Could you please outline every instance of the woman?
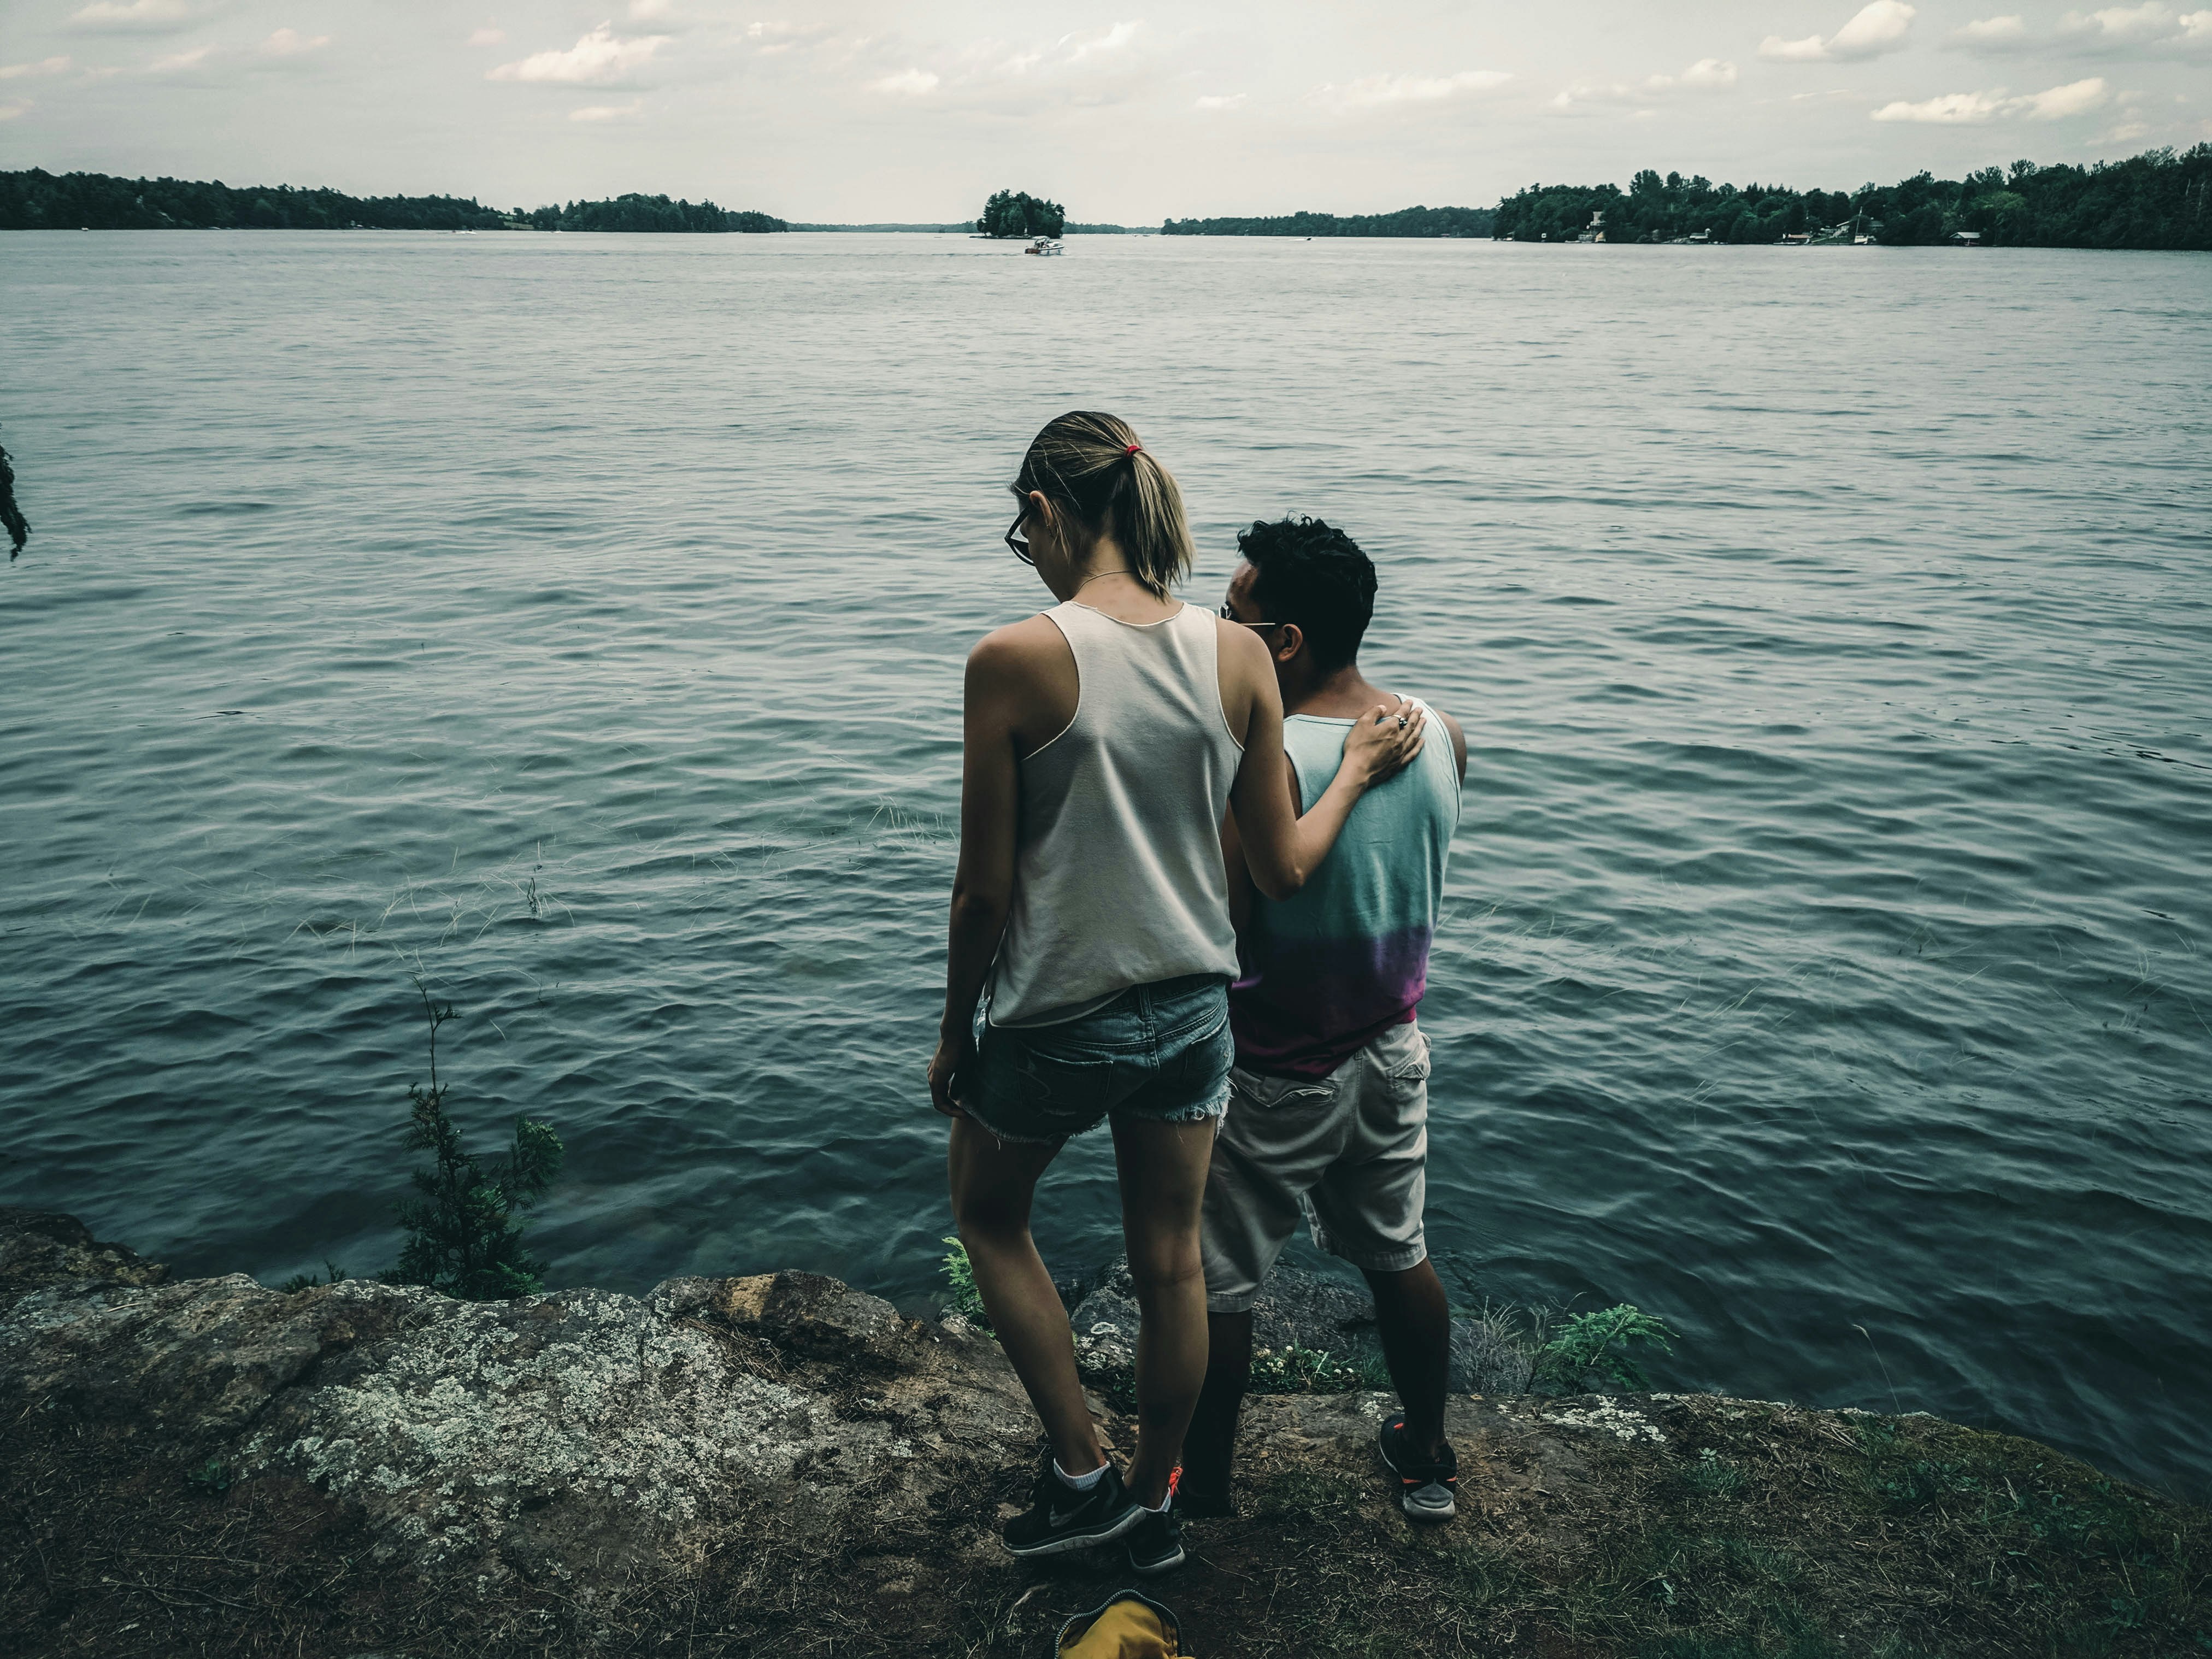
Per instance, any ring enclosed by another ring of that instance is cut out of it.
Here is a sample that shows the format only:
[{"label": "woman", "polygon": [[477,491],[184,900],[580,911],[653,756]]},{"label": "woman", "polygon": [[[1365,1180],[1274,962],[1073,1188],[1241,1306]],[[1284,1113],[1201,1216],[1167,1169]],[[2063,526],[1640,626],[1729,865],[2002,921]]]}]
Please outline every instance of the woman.
[{"label": "woman", "polygon": [[[1157,1572],[1182,1560],[1171,1480],[1208,1352],[1198,1219],[1214,1132],[1226,1103],[1232,1048],[1225,988],[1238,969],[1218,830],[1232,805],[1255,883],[1272,898],[1294,893],[1333,844],[1356,799],[1419,751],[1423,714],[1403,701],[1378,708],[1354,730],[1334,785],[1302,819],[1283,749],[1282,708],[1262,624],[1228,621],[1170,598],[1194,557],[1176,483],[1121,420],[1079,411],[1053,420],[1033,441],[1012,489],[1021,508],[1006,539],[1062,603],[985,637],[967,661],[961,849],[951,906],[946,1008],[929,1079],[934,1107],[950,1117],[951,1203],[983,1304],[1051,1443],[1028,1512],[1006,1524],[1004,1540],[1017,1556],[1053,1554],[1132,1533],[1132,1565]],[[1111,1119],[1130,1269],[1143,1316],[1137,1357],[1138,1449],[1126,1485],[1101,1449],[1073,1362],[1070,1325],[1028,1229],[1034,1186],[1066,1138]]]}]

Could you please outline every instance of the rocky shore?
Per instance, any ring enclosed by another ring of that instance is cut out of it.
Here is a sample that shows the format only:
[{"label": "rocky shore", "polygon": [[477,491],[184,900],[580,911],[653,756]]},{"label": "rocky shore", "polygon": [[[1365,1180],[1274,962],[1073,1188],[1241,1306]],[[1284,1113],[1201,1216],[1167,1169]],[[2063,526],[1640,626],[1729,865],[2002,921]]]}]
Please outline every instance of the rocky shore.
[{"label": "rocky shore", "polygon": [[[63,1215],[0,1212],[0,1653],[33,1655],[775,1654],[1044,1656],[1059,1621],[1130,1578],[1109,1554],[1023,1565],[998,1552],[994,1528],[1027,1487],[1036,1423],[988,1334],[903,1316],[880,1299],[807,1273],[668,1281],[641,1297],[581,1289],[486,1304],[353,1280],[283,1294],[240,1276],[182,1281]],[[1580,1656],[2212,1654],[2212,1517],[2024,1441],[1935,1421],[1684,1395],[1537,1397],[1471,1389],[1451,1405],[1465,1498],[1457,1524],[1420,1533],[1401,1520],[1376,1478],[1371,1440],[1387,1397],[1365,1392],[1255,1397],[1244,1418],[1237,1517],[1191,1525],[1192,1563],[1159,1586],[1200,1656],[1474,1652]],[[1091,1291],[1076,1320],[1108,1438],[1128,1446],[1113,1382],[1121,1329],[1110,1283]]]}]

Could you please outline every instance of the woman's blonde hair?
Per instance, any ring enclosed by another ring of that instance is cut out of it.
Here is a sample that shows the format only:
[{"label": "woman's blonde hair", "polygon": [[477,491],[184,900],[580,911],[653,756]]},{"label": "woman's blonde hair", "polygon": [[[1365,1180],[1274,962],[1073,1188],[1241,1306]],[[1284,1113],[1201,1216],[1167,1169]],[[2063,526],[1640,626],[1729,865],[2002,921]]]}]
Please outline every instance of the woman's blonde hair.
[{"label": "woman's blonde hair", "polygon": [[1188,574],[1195,556],[1176,479],[1140,443],[1133,429],[1118,417],[1099,412],[1073,411],[1057,417],[1042,429],[1030,447],[1012,489],[1020,496],[1036,490],[1094,536],[1110,530],[1140,584],[1161,597]]}]

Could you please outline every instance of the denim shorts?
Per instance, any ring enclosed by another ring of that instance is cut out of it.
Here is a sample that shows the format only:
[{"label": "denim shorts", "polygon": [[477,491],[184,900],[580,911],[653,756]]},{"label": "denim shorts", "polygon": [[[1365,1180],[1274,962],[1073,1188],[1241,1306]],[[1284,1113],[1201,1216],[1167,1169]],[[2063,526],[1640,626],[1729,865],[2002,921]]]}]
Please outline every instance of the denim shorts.
[{"label": "denim shorts", "polygon": [[955,1080],[954,1097],[966,1114],[1003,1141],[1054,1144],[1094,1127],[1110,1115],[1170,1122],[1200,1122],[1218,1118],[1226,1109],[1235,1043],[1228,1023],[1227,980],[1202,974],[1133,987],[1092,1012],[1061,1024],[1020,1028],[981,1025],[974,1064]]}]

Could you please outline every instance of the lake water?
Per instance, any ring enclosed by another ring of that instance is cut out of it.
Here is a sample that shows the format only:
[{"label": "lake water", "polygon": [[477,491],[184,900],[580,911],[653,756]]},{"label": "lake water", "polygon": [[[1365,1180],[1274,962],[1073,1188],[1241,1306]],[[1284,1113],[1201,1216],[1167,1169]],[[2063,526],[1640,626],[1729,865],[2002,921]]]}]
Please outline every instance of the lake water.
[{"label": "lake water", "polygon": [[[426,1075],[416,972],[460,1012],[441,1050],[455,1115],[488,1141],[520,1109],[556,1125],[570,1168],[535,1229],[556,1285],[807,1266],[915,1304],[937,1287],[944,1128],[925,1099],[956,830],[960,661],[973,639],[1045,599],[1001,546],[1008,480],[1033,429],[1072,405],[1120,411],[1183,481],[1204,556],[1190,597],[1218,601],[1240,520],[1303,508],[1351,528],[1382,571],[1368,671],[1462,717],[1472,763],[1424,1021],[1435,1041],[1431,1243],[1466,1299],[1643,1306],[1683,1334],[1662,1385],[1937,1413],[2023,1431],[2185,1493],[2212,1489],[2212,262],[2199,255],[1076,238],[1057,262],[934,236],[628,237],[169,233],[0,237],[0,424],[36,535],[0,580],[0,1201],[58,1206],[189,1273],[387,1264],[410,1081]],[[1038,1232],[1055,1267],[1096,1265],[1117,1248],[1103,1144],[1064,1157]]]}]

